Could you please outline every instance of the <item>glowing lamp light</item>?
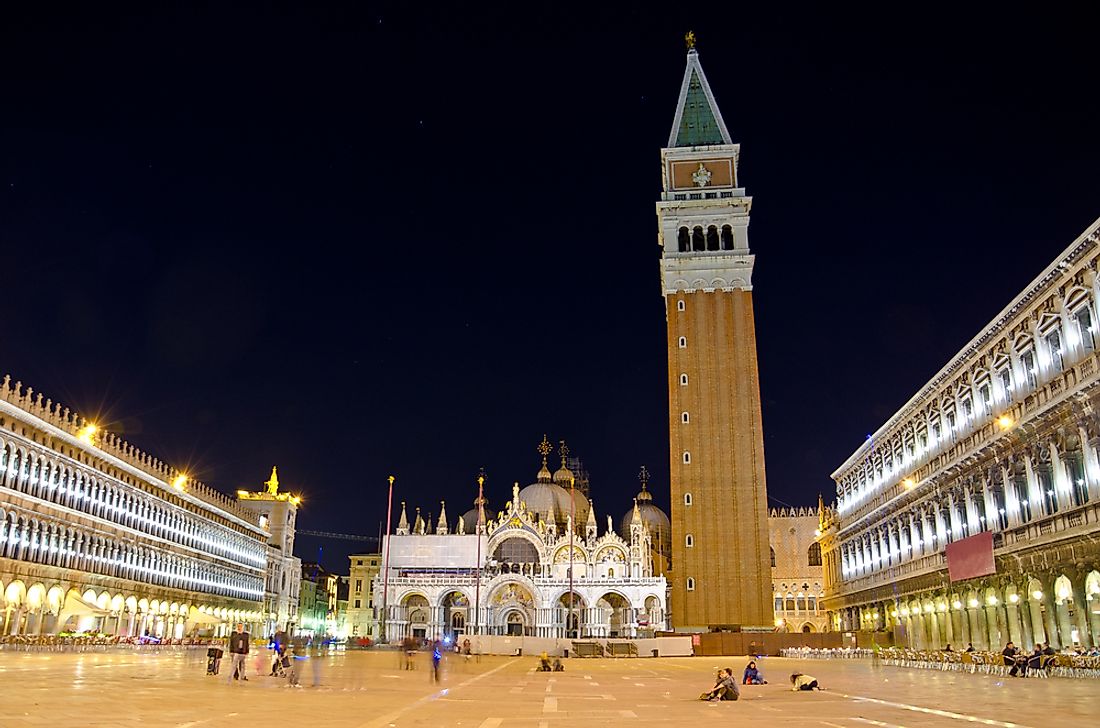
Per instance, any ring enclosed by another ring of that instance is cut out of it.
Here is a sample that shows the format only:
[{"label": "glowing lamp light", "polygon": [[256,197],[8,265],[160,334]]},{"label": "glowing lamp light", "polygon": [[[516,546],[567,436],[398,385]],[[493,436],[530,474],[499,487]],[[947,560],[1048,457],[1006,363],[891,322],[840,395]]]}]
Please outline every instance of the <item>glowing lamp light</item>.
[{"label": "glowing lamp light", "polygon": [[83,442],[90,445],[94,444],[94,438],[99,429],[94,423],[89,423],[80,429],[77,434],[77,438]]},{"label": "glowing lamp light", "polygon": [[1043,599],[1043,592],[1040,590],[1036,590],[1032,592],[1032,596],[1035,600],[1040,601]]},{"label": "glowing lamp light", "polygon": [[819,537],[818,538],[821,536],[821,532],[820,529],[815,529],[814,533],[815,537]]},{"label": "glowing lamp light", "polygon": [[901,611],[902,616],[909,616],[909,612],[910,613],[908,608],[903,608]]},{"label": "glowing lamp light", "polygon": [[938,611],[942,612],[946,612],[947,610],[947,606],[945,603],[941,603],[938,607]]},{"label": "glowing lamp light", "polygon": [[971,598],[968,602],[969,607],[972,608],[976,608],[979,606],[979,602],[977,599]]},{"label": "glowing lamp light", "polygon": [[916,482],[913,478],[909,477],[910,478],[905,478],[902,482],[906,489],[911,489],[916,486]]},{"label": "glowing lamp light", "polygon": [[962,602],[958,600],[956,600],[952,603],[952,607],[957,610],[961,610],[963,606]]},{"label": "glowing lamp light", "polygon": [[781,618],[777,618],[775,621],[775,626],[777,627],[781,627],[785,624],[785,620]]},{"label": "glowing lamp light", "polygon": [[1008,600],[1010,603],[1015,604],[1019,601],[1019,598],[1017,594],[1014,593],[1009,595]]},{"label": "glowing lamp light", "polygon": [[996,596],[990,596],[987,600],[987,604],[990,606],[995,606],[998,604],[998,600]]},{"label": "glowing lamp light", "polygon": [[298,506],[301,502],[301,497],[299,496],[291,496],[291,498],[289,499],[292,504]]},{"label": "glowing lamp light", "polygon": [[179,491],[183,491],[188,479],[186,475],[181,473],[176,476],[172,483],[173,488]]},{"label": "glowing lamp light", "polygon": [[238,490],[237,493],[238,496],[243,498],[244,497],[248,496],[248,491],[242,490]]},{"label": "glowing lamp light", "polygon": [[1001,415],[997,420],[997,424],[1002,430],[1006,430],[1014,424],[1014,420],[1010,416],[1006,415]]},{"label": "glowing lamp light", "polygon": [[893,610],[892,612],[891,610],[891,617],[897,618],[896,617],[898,616],[898,612],[897,610]]}]

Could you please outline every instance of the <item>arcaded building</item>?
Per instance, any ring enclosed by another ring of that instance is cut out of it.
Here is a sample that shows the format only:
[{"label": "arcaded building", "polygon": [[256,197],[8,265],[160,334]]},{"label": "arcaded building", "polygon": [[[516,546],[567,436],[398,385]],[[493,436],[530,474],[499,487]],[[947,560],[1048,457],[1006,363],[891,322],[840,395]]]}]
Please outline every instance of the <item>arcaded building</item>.
[{"label": "arcaded building", "polygon": [[47,635],[67,631],[90,631],[123,636],[146,635],[175,639],[197,632],[225,631],[232,622],[243,621],[258,635],[269,621],[266,598],[269,529],[255,512],[153,457],[31,389],[5,377],[0,385],[0,589],[4,635]]},{"label": "arcaded building", "polygon": [[741,185],[738,169],[740,149],[732,140],[690,38],[687,62],[668,145],[661,152],[663,190],[657,208],[663,296],[666,302],[670,446],[672,571],[668,574],[672,588],[671,621],[677,631],[706,631],[712,629],[772,630],[774,617],[768,552],[767,499],[752,287],[753,256],[747,240],[752,199]]},{"label": "arcaded building", "polygon": [[832,474],[837,486],[836,506],[825,513],[822,539],[826,586],[825,606],[835,630],[891,632],[900,644],[933,649],[972,643],[979,649],[1000,649],[1009,639],[1028,650],[1039,641],[1059,647],[1100,645],[1100,413],[1100,363],[1097,356],[1100,291],[1100,221],[1096,221],[1014,298]]}]

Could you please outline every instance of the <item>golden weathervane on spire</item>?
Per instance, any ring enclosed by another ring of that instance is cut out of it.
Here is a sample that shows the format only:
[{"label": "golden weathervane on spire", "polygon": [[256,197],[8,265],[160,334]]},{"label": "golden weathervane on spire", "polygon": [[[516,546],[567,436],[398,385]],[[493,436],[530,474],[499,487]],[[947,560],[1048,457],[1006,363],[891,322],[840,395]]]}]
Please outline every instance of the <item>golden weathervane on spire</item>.
[{"label": "golden weathervane on spire", "polygon": [[567,468],[567,457],[570,451],[566,444],[565,440],[561,440],[560,443],[559,450],[561,458],[561,464],[562,468]]},{"label": "golden weathervane on spire", "polygon": [[693,31],[689,30],[684,36],[684,40],[688,50],[694,50],[696,45],[696,37]]},{"label": "golden weathervane on spire", "polygon": [[542,455],[542,464],[544,468],[547,463],[547,458],[553,449],[547,437],[545,433],[540,444],[538,445],[537,450]]}]

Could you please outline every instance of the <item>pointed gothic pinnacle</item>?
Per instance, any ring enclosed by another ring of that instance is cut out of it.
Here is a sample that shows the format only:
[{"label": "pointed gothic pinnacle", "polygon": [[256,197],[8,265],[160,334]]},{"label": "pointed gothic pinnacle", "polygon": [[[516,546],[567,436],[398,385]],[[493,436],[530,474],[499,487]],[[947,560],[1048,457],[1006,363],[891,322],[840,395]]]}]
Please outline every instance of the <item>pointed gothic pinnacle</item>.
[{"label": "pointed gothic pinnacle", "polygon": [[406,513],[406,505],[405,501],[401,501],[401,514],[399,520],[398,528],[408,530],[408,521]]},{"label": "pointed gothic pinnacle", "polygon": [[642,521],[639,508],[637,499],[635,497],[634,502],[631,524],[639,523],[639,525]]},{"label": "pointed gothic pinnacle", "polygon": [[587,520],[589,525],[595,526],[597,522],[596,521],[594,505],[591,501],[588,506],[590,506]]},{"label": "pointed gothic pinnacle", "polygon": [[441,511],[439,519],[437,526],[437,530],[440,529],[447,529],[447,520],[445,506],[445,501],[441,501]]}]

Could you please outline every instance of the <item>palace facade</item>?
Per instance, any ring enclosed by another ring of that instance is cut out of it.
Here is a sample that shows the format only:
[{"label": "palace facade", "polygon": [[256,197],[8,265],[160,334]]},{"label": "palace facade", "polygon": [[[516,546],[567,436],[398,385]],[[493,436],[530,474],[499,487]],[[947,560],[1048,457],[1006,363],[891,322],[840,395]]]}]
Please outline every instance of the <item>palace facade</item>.
[{"label": "palace facade", "polygon": [[522,489],[516,484],[504,508],[492,515],[483,496],[476,497],[473,509],[451,523],[443,503],[435,526],[418,511],[411,525],[403,502],[397,531],[385,538],[382,547],[383,571],[374,581],[373,603],[381,608],[379,631],[384,639],[392,640],[408,635],[423,637],[442,635],[457,638],[464,634],[523,635],[542,637],[640,637],[667,628],[667,584],[657,570],[666,558],[661,546],[654,544],[649,525],[636,499],[625,533],[616,532],[611,515],[602,530],[590,500],[573,486],[575,480],[563,454],[562,467],[552,475],[546,466],[547,442],[542,444],[543,463],[534,483]]},{"label": "palace facade", "polygon": [[196,633],[225,632],[233,622],[244,622],[258,635],[280,617],[279,590],[269,577],[271,524],[267,518],[145,453],[48,399],[6,376],[0,384],[0,589],[4,635],[41,635],[72,631],[92,631],[111,635],[177,638]]},{"label": "palace facade", "polygon": [[[1075,240],[897,412],[833,473],[837,489],[836,507],[823,513],[821,538],[826,582],[825,606],[835,630],[891,632],[899,644],[932,649],[973,643],[978,649],[1000,649],[1008,639],[1029,650],[1036,641],[1059,647],[1100,645],[1100,362],[1097,355],[1100,290],[1100,224],[1098,220]],[[946,552],[976,551],[982,541],[991,542],[992,560],[978,576],[964,561],[950,562]],[[970,569],[952,580],[949,566]]]},{"label": "palace facade", "polygon": [[776,629],[782,632],[823,632],[831,630],[822,602],[824,594],[823,559],[818,537],[822,507],[816,508],[797,507],[773,509],[769,512],[768,525],[769,530],[772,586]]}]

